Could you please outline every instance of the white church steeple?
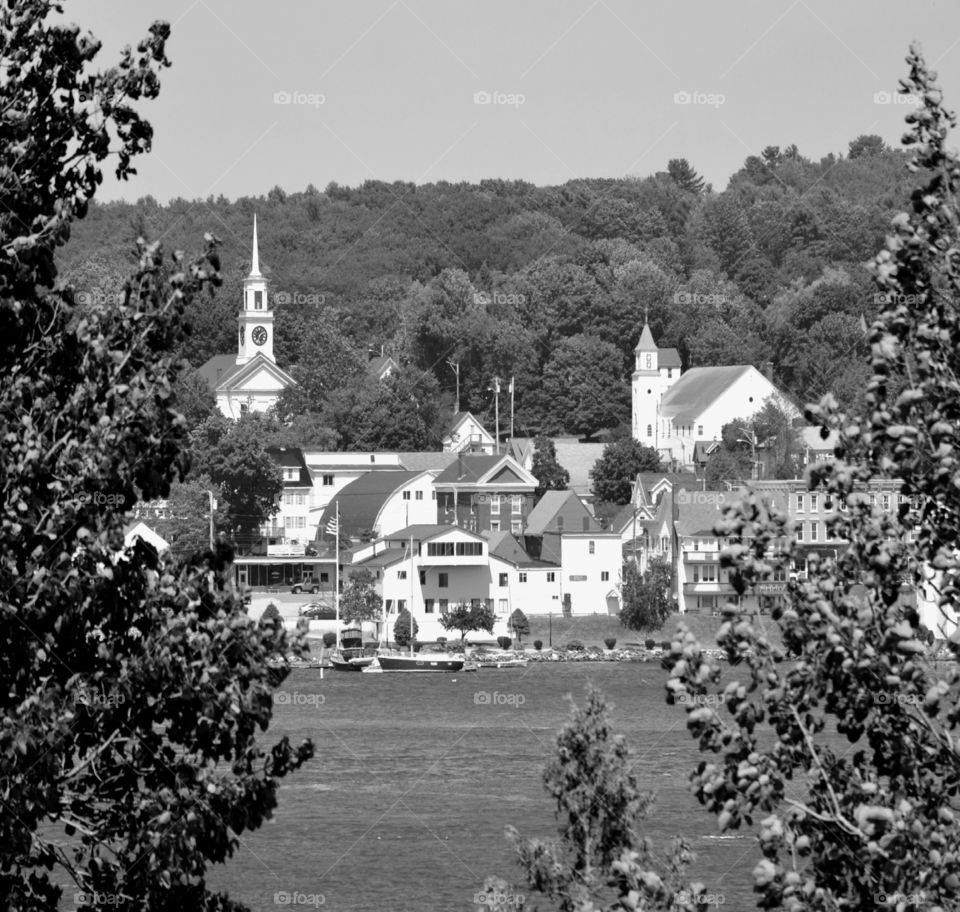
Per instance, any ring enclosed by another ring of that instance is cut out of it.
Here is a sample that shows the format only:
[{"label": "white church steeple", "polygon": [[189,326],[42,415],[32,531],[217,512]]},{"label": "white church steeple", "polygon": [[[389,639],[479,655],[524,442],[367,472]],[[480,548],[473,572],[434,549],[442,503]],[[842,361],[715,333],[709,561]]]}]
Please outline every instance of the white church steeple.
[{"label": "white church steeple", "polygon": [[271,362],[276,361],[273,350],[274,316],[270,309],[267,291],[267,282],[260,271],[256,214],[254,220],[250,274],[243,281],[243,308],[238,316],[239,328],[237,366],[244,364],[260,353]]}]

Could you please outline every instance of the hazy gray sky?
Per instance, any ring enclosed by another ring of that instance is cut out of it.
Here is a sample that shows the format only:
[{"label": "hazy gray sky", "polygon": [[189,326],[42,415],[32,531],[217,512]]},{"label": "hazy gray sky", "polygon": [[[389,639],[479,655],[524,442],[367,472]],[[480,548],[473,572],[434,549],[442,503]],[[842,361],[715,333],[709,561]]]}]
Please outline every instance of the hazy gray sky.
[{"label": "hazy gray sky", "polygon": [[[960,3],[869,0],[736,0],[673,3],[618,0],[272,0],[67,0],[65,16],[103,40],[102,67],[114,62],[122,45],[139,41],[153,19],[167,19],[173,28],[160,98],[143,108],[155,129],[154,151],[136,164],[141,173],[126,186],[107,179],[100,198],[241,196],[263,194],[276,184],[291,192],[335,182],[353,186],[368,178],[420,182],[506,178],[550,185],[578,177],[646,175],[663,169],[670,158],[685,157],[719,190],[747,156],[767,146],[796,144],[808,158],[846,151],[848,142],[861,133],[877,133],[897,145],[908,105],[874,101],[876,93],[895,93],[910,39],[920,39],[928,61],[938,69],[948,102],[960,109]],[[477,92],[489,93],[486,103],[476,103]],[[689,103],[674,100],[685,91]]]}]

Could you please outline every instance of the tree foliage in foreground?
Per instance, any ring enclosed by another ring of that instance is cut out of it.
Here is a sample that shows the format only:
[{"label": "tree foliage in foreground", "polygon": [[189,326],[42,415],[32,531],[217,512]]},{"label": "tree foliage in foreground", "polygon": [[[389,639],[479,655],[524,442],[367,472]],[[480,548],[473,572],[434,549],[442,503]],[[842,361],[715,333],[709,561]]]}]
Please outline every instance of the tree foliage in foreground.
[{"label": "tree foliage in foreground", "polygon": [[126,49],[118,66],[99,74],[90,68],[100,45],[74,27],[48,24],[58,7],[44,0],[12,0],[0,8],[0,171],[4,176],[0,224],[0,476],[0,907],[11,910],[56,910],[65,892],[88,894],[81,908],[234,910],[242,907],[206,888],[207,867],[234,854],[241,833],[261,826],[277,804],[278,780],[313,755],[309,741],[295,748],[283,737],[267,750],[254,737],[271,722],[273,682],[267,659],[290,651],[281,628],[253,623],[231,591],[231,554],[227,548],[201,554],[185,565],[163,564],[143,542],[123,552],[124,511],[140,501],[165,496],[180,468],[185,426],[172,397],[178,366],[166,355],[182,338],[183,311],[193,295],[218,278],[219,260],[211,242],[205,258],[192,264],[139,241],[137,267],[118,304],[78,301],[71,288],[55,289],[54,255],[102,180],[100,165],[114,147],[118,176],[130,175],[132,156],[150,149],[151,129],[136,112],[139,101],[156,97],[169,27],[157,22],[136,49]]},{"label": "tree foliage in foreground", "polygon": [[[956,616],[959,588],[960,491],[956,450],[960,415],[960,268],[956,252],[960,233],[960,161],[945,143],[956,118],[942,107],[941,94],[916,47],[911,48],[903,91],[920,100],[903,141],[914,150],[912,167],[930,175],[927,185],[913,194],[911,210],[897,217],[872,270],[887,302],[870,330],[871,370],[862,417],[840,413],[829,395],[808,412],[840,437],[836,461],[809,470],[809,485],[848,507],[830,521],[831,537],[850,540],[849,549],[837,560],[810,561],[808,579],[789,585],[786,607],[774,613],[786,648],[798,656],[796,662],[778,664],[781,653],[764,629],[764,620],[730,605],[718,638],[731,661],[747,667],[717,695],[723,708],[715,711],[704,696],[719,685],[722,670],[682,628],[668,661],[673,667],[668,700],[688,694],[687,725],[707,756],[693,775],[694,792],[725,830],[759,823],[761,858],[752,872],[761,907],[799,912],[877,908],[957,909],[960,874],[960,765],[957,749],[960,691],[957,668],[927,663],[917,610],[900,604],[901,583],[930,577],[946,616]],[[722,557],[739,592],[786,569],[795,545],[786,515],[749,494],[721,525],[732,541]],[[876,477],[896,480],[905,499],[893,515],[871,505],[863,487]]]}]

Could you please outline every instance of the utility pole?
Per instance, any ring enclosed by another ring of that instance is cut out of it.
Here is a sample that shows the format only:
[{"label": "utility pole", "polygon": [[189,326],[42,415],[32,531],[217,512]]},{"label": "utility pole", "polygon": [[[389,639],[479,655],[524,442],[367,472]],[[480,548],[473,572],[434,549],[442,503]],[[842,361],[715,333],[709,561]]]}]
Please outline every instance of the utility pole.
[{"label": "utility pole", "polygon": [[209,490],[205,492],[208,496],[209,510],[209,547],[212,552],[214,549],[215,539],[214,516],[214,512],[216,508],[216,503],[213,492]]},{"label": "utility pole", "polygon": [[499,404],[500,384],[499,377],[494,377],[495,395],[495,417],[496,439],[496,452],[498,456],[501,451],[501,444],[499,420]]},{"label": "utility pole", "polygon": [[509,386],[510,398],[510,437],[511,445],[514,438],[514,401],[515,379],[512,375]]},{"label": "utility pole", "polygon": [[455,414],[458,414],[460,410],[460,367],[459,362],[455,362],[451,360],[447,360],[448,365],[452,368],[456,376],[456,397]]}]

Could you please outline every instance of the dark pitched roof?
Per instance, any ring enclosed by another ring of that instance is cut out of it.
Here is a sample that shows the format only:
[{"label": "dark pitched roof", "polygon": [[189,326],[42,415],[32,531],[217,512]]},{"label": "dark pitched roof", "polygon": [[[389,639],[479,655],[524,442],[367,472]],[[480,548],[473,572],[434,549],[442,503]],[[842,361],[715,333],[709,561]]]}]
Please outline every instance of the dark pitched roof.
[{"label": "dark pitched roof", "polygon": [[236,370],[236,355],[231,354],[213,355],[197,370],[210,387],[214,391],[221,381]]},{"label": "dark pitched roof", "polygon": [[660,412],[663,416],[677,419],[680,424],[690,423],[700,416],[721,394],[747,373],[755,369],[748,365],[704,367],[688,369],[668,390],[661,399]]},{"label": "dark pitched roof", "polygon": [[[715,536],[714,527],[723,517],[724,504],[695,502],[679,504],[676,523],[676,531],[679,536],[690,536],[711,537]],[[729,492],[702,492],[706,493],[722,493],[729,497]]]},{"label": "dark pitched roof", "polygon": [[[573,490],[547,491],[530,513],[525,524],[525,534],[533,536],[540,535],[547,531],[561,531],[555,522],[558,515],[568,508],[577,515],[577,519],[581,524],[581,528],[569,528],[566,532],[600,531],[600,525],[587,509]],[[588,529],[582,528],[582,517],[588,517]]]},{"label": "dark pitched roof", "polygon": [[357,562],[354,566],[373,567],[383,567],[397,562],[408,556],[406,548],[390,548]]},{"label": "dark pitched roof", "polygon": [[299,470],[299,477],[295,480],[288,480],[284,477],[284,487],[312,487],[312,480],[302,452],[299,448],[271,446],[265,450],[274,462],[284,469],[295,468]]},{"label": "dark pitched roof", "polygon": [[678,369],[682,367],[681,360],[677,348],[660,348],[658,351],[658,366],[661,368],[674,368]]},{"label": "dark pitched roof", "polygon": [[414,471],[385,471],[381,472],[368,472],[347,484],[330,502],[324,510],[319,523],[318,535],[325,533],[327,523],[335,517],[338,502],[341,525],[341,537],[355,538],[374,529],[378,515],[389,497],[401,487],[422,473]]},{"label": "dark pitched roof", "polygon": [[443,471],[436,477],[435,484],[466,484],[475,483],[501,461],[506,457],[499,455],[473,454],[459,456]]}]

